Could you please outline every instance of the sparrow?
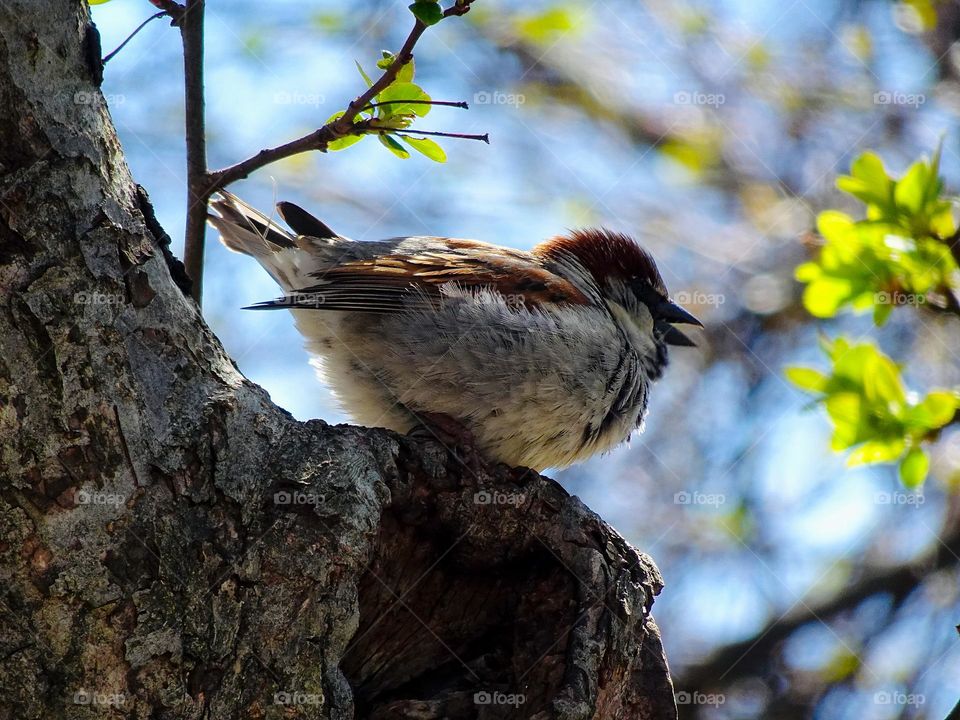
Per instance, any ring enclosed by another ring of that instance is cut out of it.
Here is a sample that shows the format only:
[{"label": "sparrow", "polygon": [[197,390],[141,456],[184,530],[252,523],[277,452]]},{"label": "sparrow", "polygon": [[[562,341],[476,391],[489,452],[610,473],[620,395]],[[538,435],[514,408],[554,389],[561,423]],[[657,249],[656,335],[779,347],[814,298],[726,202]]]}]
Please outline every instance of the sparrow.
[{"label": "sparrow", "polygon": [[564,467],[616,446],[643,426],[651,384],[661,376],[668,361],[668,347],[695,345],[675,324],[703,325],[686,310],[672,302],[652,256],[628,236],[603,229],[581,229],[551,238],[527,252],[469,239],[423,236],[398,237],[377,241],[355,241],[340,235],[296,204],[281,201],[276,208],[290,230],[225,191],[212,201],[210,220],[228,249],[254,257],[283,289],[283,297],[254,305],[251,309],[289,309],[319,372],[347,412],[358,424],[403,432],[444,420],[464,429],[484,459],[539,470]]}]

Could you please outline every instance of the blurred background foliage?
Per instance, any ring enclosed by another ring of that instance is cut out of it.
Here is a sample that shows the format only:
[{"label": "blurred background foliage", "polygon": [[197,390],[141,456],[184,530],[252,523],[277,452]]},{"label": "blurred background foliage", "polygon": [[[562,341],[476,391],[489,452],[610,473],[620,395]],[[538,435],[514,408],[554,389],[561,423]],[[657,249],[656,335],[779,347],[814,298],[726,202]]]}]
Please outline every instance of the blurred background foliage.
[{"label": "blurred background foliage", "polygon": [[[949,250],[958,210],[950,195],[960,187],[960,6],[956,2],[828,0],[758,3],[743,0],[554,2],[478,0],[469,15],[432,26],[417,48],[417,82],[434,100],[467,100],[471,110],[435,107],[416,129],[490,134],[491,144],[443,140],[444,165],[416,153],[401,161],[369,140],[337,153],[292,157],[231,188],[258,207],[286,198],[310,208],[336,230],[359,240],[420,233],[473,237],[525,249],[567,228],[595,224],[633,234],[654,252],[674,297],[706,322],[698,349],[672,353],[672,366],[656,389],[646,430],[625,447],[554,476],[659,563],[667,584],[655,605],[685,718],[943,718],[960,696],[960,431],[955,414],[960,375],[956,253]],[[407,2],[210,2],[207,11],[207,94],[210,165],[223,166],[316,128],[363,89],[354,61],[372,69],[384,48],[396,50],[411,25]],[[103,88],[136,179],[146,187],[179,250],[185,193],[179,37],[164,21],[156,21],[109,63]],[[240,307],[276,295],[272,281],[253,263],[218,246],[210,233],[204,314],[242,370],[297,417],[346,421],[314,376],[286,314],[241,312]],[[154,9],[145,0],[114,0],[93,11],[108,51]]]}]

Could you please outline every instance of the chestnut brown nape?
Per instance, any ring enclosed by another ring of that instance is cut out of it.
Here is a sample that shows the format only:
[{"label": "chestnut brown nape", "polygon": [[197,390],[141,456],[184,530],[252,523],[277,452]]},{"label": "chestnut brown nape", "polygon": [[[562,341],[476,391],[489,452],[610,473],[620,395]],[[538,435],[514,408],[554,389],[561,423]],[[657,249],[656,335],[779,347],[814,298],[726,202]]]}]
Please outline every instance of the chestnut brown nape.
[{"label": "chestnut brown nape", "polygon": [[663,298],[667,297],[667,291],[653,257],[632,238],[627,235],[600,228],[588,228],[571,231],[568,235],[554,237],[534,247],[533,253],[542,257],[557,259],[565,255],[572,256],[599,281],[612,277],[618,277],[628,282],[638,280],[644,281]]}]

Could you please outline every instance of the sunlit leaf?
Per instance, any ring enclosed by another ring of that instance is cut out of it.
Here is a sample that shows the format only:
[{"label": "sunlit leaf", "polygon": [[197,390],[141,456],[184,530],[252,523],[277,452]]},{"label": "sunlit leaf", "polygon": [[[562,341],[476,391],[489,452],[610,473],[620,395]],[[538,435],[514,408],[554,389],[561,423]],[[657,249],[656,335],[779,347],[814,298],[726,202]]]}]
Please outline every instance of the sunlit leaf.
[{"label": "sunlit leaf", "polygon": [[355,61],[356,66],[358,70],[365,82],[368,88],[369,87],[373,86],[373,82],[364,70],[359,62],[360,61]]},{"label": "sunlit leaf", "polygon": [[874,305],[874,312],[873,319],[875,324],[879,327],[884,325],[887,321],[893,310],[893,305],[890,303],[878,303]]},{"label": "sunlit leaf", "polygon": [[921,212],[924,206],[929,176],[929,169],[926,163],[921,160],[912,165],[901,179],[897,181],[894,194],[896,204],[903,210],[909,213],[916,214]]},{"label": "sunlit leaf", "polygon": [[409,152],[392,137],[382,133],[377,136],[380,142],[389,150],[398,157],[402,159],[408,159],[410,156]]},{"label": "sunlit leaf", "polygon": [[444,163],[447,159],[444,151],[440,145],[428,138],[420,138],[404,136],[401,139],[422,154],[431,159],[437,162]]},{"label": "sunlit leaf", "polygon": [[848,214],[834,210],[827,210],[818,214],[817,219],[817,228],[819,233],[825,238],[841,238],[846,236],[854,227],[854,220]]},{"label": "sunlit leaf", "polygon": [[365,135],[351,135],[334,140],[328,143],[327,148],[330,151],[340,151],[357,143],[363,139]]},{"label": "sunlit leaf", "polygon": [[926,479],[929,471],[929,458],[925,452],[919,448],[912,448],[904,457],[901,461],[899,468],[899,475],[902,482],[907,488],[916,488],[922,485]]},{"label": "sunlit leaf", "polygon": [[821,393],[825,391],[828,380],[827,376],[821,372],[810,367],[787,367],[784,372],[787,379],[799,388],[810,392]]},{"label": "sunlit leaf", "polygon": [[[388,102],[392,103],[381,108],[381,117],[388,117],[392,115],[414,114],[420,117],[426,116],[431,109],[430,105],[421,103],[432,98],[416,84],[407,82],[394,82],[377,96],[377,102],[381,103]],[[408,104],[396,101],[422,101],[418,103]]]},{"label": "sunlit leaf", "polygon": [[844,302],[851,297],[852,286],[849,279],[838,277],[822,276],[809,284],[803,294],[803,304],[808,311],[816,317],[826,318],[835,316]]},{"label": "sunlit leaf", "polygon": [[958,397],[952,393],[944,391],[935,391],[928,394],[922,401],[912,408],[907,418],[910,423],[923,428],[936,429],[944,426],[953,420],[958,410]]},{"label": "sunlit leaf", "polygon": [[413,81],[415,74],[415,62],[413,58],[412,58],[399,69],[396,81],[405,83]]},{"label": "sunlit leaf", "polygon": [[515,29],[524,40],[535,43],[545,43],[555,41],[558,36],[569,34],[581,27],[583,20],[583,9],[579,5],[553,5],[538,13],[520,16],[515,22]]},{"label": "sunlit leaf", "polygon": [[423,23],[428,26],[434,25],[443,19],[443,12],[437,2],[429,0],[419,0],[408,6],[412,13]]},{"label": "sunlit leaf", "polygon": [[868,400],[880,402],[887,405],[901,405],[905,403],[906,397],[899,370],[890,359],[869,346],[873,351],[872,356],[865,364],[863,375],[864,394]]},{"label": "sunlit leaf", "polygon": [[901,456],[905,448],[905,443],[903,439],[896,438],[891,440],[883,441],[879,440],[869,441],[854,449],[848,457],[846,463],[848,467],[854,467],[869,464],[888,462],[892,462]]}]

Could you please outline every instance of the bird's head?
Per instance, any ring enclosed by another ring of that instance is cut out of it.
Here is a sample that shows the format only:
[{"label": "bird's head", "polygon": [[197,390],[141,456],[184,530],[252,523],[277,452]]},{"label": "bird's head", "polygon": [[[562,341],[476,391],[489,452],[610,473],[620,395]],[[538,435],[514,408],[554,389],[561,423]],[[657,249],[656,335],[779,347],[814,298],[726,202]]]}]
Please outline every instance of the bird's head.
[{"label": "bird's head", "polygon": [[536,248],[533,252],[548,262],[595,301],[604,303],[615,320],[633,340],[645,357],[648,374],[652,379],[658,378],[667,362],[667,346],[694,346],[694,342],[673,325],[691,324],[703,327],[699,320],[671,300],[652,256],[630,237],[602,229],[586,229],[550,239]]}]

